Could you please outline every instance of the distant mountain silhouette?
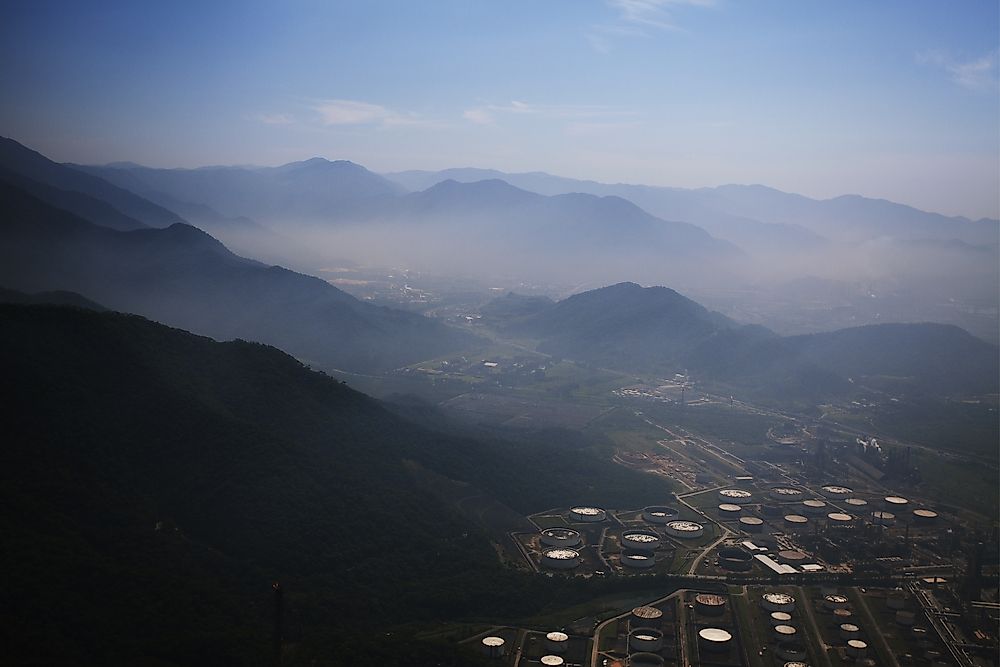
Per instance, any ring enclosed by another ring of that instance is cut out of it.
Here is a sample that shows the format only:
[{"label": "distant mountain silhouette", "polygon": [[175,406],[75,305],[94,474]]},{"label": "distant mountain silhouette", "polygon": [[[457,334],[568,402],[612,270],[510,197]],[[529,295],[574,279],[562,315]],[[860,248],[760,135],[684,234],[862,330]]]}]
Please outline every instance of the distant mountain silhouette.
[{"label": "distant mountain silhouette", "polygon": [[368,210],[372,203],[404,192],[400,186],[349,161],[329,161],[319,157],[275,167],[206,167],[195,169],[158,169],[145,167],[112,165],[100,166],[72,165],[77,169],[107,180],[168,207],[180,202],[182,206],[202,205],[209,208],[226,218],[247,218],[265,223],[302,223],[327,222]]},{"label": "distant mountain silhouette", "polygon": [[888,324],[845,329],[821,334],[781,337],[760,326],[742,326],[664,287],[643,288],[630,282],[576,294],[518,321],[514,330],[541,340],[539,350],[575,360],[631,371],[679,372],[687,369],[707,379],[750,387],[772,396],[813,398],[849,392],[852,379],[875,378],[881,383],[890,378],[898,388],[934,395],[988,393],[998,390],[999,349],[954,326],[937,324]]},{"label": "distant mountain silhouette", "polygon": [[526,190],[548,195],[577,192],[626,198],[656,216],[689,222],[701,226],[714,235],[745,247],[808,249],[822,245],[825,238],[857,241],[882,236],[904,239],[958,239],[974,245],[993,244],[1000,238],[1000,222],[992,220],[971,221],[961,217],[949,217],[882,200],[849,195],[826,200],[818,200],[757,185],[745,186],[737,185],[692,189],[625,184],[610,184],[559,177],[540,172],[512,173],[480,169],[449,169],[441,171],[411,171],[386,174],[388,178],[411,190],[423,190],[445,180],[468,182],[489,178],[501,179]]},{"label": "distant mountain silhouette", "polygon": [[[144,226],[163,227],[183,221],[178,215],[132,192],[93,175],[85,173],[57,163],[9,138],[0,137],[0,169],[10,173],[5,177],[0,173],[1,179],[41,196],[58,206],[69,210],[94,223],[119,229],[135,228]],[[40,185],[78,195],[60,194],[56,196],[52,190],[39,191]],[[92,200],[97,200],[118,211],[117,215]],[[128,219],[138,221],[131,227]],[[12,181],[11,174],[17,175]]]},{"label": "distant mountain silhouette", "polygon": [[0,303],[19,304],[32,304],[39,305],[44,304],[70,306],[103,312],[108,309],[77,293],[68,291],[61,291],[41,292],[30,294],[0,287]]},{"label": "distant mountain silhouette", "polygon": [[25,291],[74,290],[113,309],[135,313],[220,339],[242,338],[275,344],[318,366],[365,372],[385,370],[457,350],[471,340],[469,336],[426,317],[363,303],[319,279],[238,257],[209,235],[188,225],[123,232],[95,226],[68,212],[56,209],[16,188],[0,185],[0,210],[6,212],[0,224],[0,285]]}]

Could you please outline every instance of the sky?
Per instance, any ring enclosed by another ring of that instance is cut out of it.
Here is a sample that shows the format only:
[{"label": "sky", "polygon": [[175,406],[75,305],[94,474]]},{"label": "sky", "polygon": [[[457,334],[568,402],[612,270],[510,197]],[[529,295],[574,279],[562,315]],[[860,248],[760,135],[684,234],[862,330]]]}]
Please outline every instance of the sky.
[{"label": "sky", "polygon": [[994,0],[941,1],[595,0],[476,0],[312,2],[294,0],[142,3],[6,1],[0,33],[0,132],[57,160],[87,163],[126,161],[166,167],[218,164],[278,164],[316,156],[351,160],[378,172],[477,166],[512,171],[544,171],[575,178],[684,187],[756,182],[822,199],[846,193],[880,197],[951,215],[1000,217],[1000,4]]}]

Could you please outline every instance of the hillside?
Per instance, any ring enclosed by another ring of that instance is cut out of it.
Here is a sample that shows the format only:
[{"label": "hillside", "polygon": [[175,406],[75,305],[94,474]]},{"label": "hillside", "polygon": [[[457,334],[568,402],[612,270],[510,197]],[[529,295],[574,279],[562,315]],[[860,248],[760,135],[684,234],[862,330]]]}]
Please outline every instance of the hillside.
[{"label": "hillside", "polygon": [[[11,179],[12,184],[48,199],[54,190],[76,195],[60,194],[60,206],[95,223],[122,229],[128,229],[127,218],[136,221],[138,227],[148,226],[163,227],[183,221],[177,214],[101,178],[57,163],[9,138],[0,137],[0,168],[6,176],[0,176],[4,181]],[[32,189],[38,184],[46,188],[46,195]],[[108,211],[106,207],[111,207],[115,212]]]},{"label": "hillside", "polygon": [[238,257],[209,235],[181,223],[167,228],[121,232],[95,226],[65,211],[59,210],[13,187],[0,185],[0,210],[5,212],[0,228],[0,285],[28,292],[58,290],[77,291],[113,309],[141,314],[166,323],[220,339],[242,338],[278,345],[314,365],[363,372],[382,371],[459,349],[471,340],[467,335],[425,317],[363,303],[319,279]]},{"label": "hillside", "polygon": [[[263,664],[268,654],[271,582],[280,581],[286,590],[288,641],[299,645],[294,664],[356,664],[355,659],[376,655],[418,661],[428,651],[445,665],[472,665],[476,659],[411,641],[405,651],[389,650],[381,628],[417,618],[436,621],[486,614],[493,617],[537,611],[550,599],[566,605],[603,586],[518,575],[502,569],[484,536],[423,485],[427,477],[411,473],[414,465],[449,479],[463,481],[524,513],[576,501],[631,507],[667,493],[663,481],[601,461],[569,437],[493,443],[434,432],[399,419],[371,399],[269,347],[244,342],[218,343],[133,316],[62,307],[0,305],[0,357],[6,380],[19,389],[2,407],[6,432],[1,482],[6,493],[0,516],[5,545],[0,562],[8,576],[0,618],[9,632],[5,659],[31,655],[35,664]],[[545,476],[555,458],[562,462],[559,477]]]},{"label": "hillside", "polygon": [[742,326],[666,288],[624,283],[575,295],[517,321],[514,331],[540,340],[539,350],[580,361],[624,370],[667,373],[688,370],[702,378],[740,386],[768,396],[809,399],[848,394],[861,382],[906,393],[939,396],[997,392],[999,360],[997,347],[974,337],[956,326],[935,324],[887,324],[844,329],[822,334],[782,337],[758,326]]}]

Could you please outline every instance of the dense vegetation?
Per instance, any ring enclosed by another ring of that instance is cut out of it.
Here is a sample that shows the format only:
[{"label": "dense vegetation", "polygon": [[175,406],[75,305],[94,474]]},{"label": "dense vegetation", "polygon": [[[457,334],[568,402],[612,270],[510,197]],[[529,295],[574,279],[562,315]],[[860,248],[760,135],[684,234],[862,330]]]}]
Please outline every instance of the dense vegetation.
[{"label": "dense vegetation", "polygon": [[[662,481],[605,463],[575,441],[483,441],[436,432],[403,420],[371,399],[269,347],[244,342],[218,343],[133,316],[54,306],[2,305],[0,309],[0,361],[14,393],[2,405],[7,428],[0,477],[5,499],[0,511],[5,546],[0,563],[7,576],[0,619],[14,639],[5,649],[20,664],[253,664],[269,659],[270,582],[280,581],[287,592],[286,650],[292,663],[322,656],[326,664],[348,664],[381,646],[383,629],[415,621],[524,617],[554,605],[570,605],[615,585],[540,578],[501,568],[485,536],[410,474],[407,460],[454,480],[461,480],[524,512],[577,501],[628,507],[661,498],[668,492]],[[465,665],[450,646],[413,648]],[[546,475],[556,461],[563,474]]]}]

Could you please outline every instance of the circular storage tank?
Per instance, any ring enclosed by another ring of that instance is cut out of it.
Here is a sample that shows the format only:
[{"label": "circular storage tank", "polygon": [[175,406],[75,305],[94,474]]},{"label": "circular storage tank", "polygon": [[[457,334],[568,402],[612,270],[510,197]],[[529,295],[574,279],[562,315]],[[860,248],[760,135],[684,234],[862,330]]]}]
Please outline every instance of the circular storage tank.
[{"label": "circular storage tank", "polygon": [[577,567],[580,562],[580,556],[577,551],[570,549],[552,549],[543,553],[542,558],[542,565],[548,568],[557,569],[571,569]]},{"label": "circular storage tank", "polygon": [[795,550],[783,550],[778,552],[777,557],[779,561],[791,565],[800,565],[809,558],[807,554],[801,551]]},{"label": "circular storage tank", "polygon": [[700,593],[695,596],[694,601],[696,611],[700,614],[711,616],[718,616],[724,614],[726,602],[726,597],[721,595],[709,593]]},{"label": "circular storage tank", "polygon": [[795,514],[789,514],[784,517],[783,524],[786,530],[794,532],[800,532],[806,530],[808,525],[808,518],[804,516]]},{"label": "circular storage tank", "polygon": [[723,652],[728,651],[732,643],[732,634],[725,630],[720,628],[703,628],[698,632],[699,644],[703,650],[711,652]]},{"label": "circular storage tank", "polygon": [[577,546],[581,544],[582,540],[581,534],[575,530],[567,528],[548,528],[540,531],[540,541],[543,545],[562,548],[569,548]]},{"label": "circular storage tank", "polygon": [[651,552],[660,546],[660,536],[653,532],[645,530],[626,530],[621,535],[620,543],[623,549],[634,551],[642,551]]},{"label": "circular storage tank", "polygon": [[868,646],[865,641],[858,639],[851,639],[847,641],[847,654],[852,657],[857,658],[863,658],[867,655]]},{"label": "circular storage tank", "polygon": [[849,527],[853,521],[853,517],[849,514],[838,512],[830,512],[827,516],[829,526],[834,527]]},{"label": "circular storage tank", "polygon": [[831,611],[838,609],[846,608],[849,604],[849,600],[846,596],[839,594],[831,594],[824,596],[823,601],[824,606]]},{"label": "circular storage tank", "polygon": [[666,526],[666,530],[668,534],[674,537],[682,539],[695,539],[701,537],[704,533],[704,527],[696,522],[680,520],[669,522]]},{"label": "circular storage tank", "polygon": [[783,667],[809,667],[807,663],[796,661],[792,661],[784,663]]},{"label": "circular storage tank", "polygon": [[807,656],[807,649],[805,645],[797,641],[791,641],[787,642],[782,642],[777,645],[776,652],[779,657],[785,660],[796,661],[803,661]]},{"label": "circular storage tank", "polygon": [[503,656],[505,641],[502,637],[494,636],[486,636],[481,642],[483,653],[489,657],[496,658]]},{"label": "circular storage tank", "polygon": [[761,606],[768,611],[781,611],[791,613],[795,607],[795,598],[789,594],[772,592],[763,594],[761,598]]},{"label": "circular storage tank", "polygon": [[839,625],[839,633],[841,638],[845,640],[855,639],[859,637],[860,633],[860,627],[851,623],[843,623]]},{"label": "circular storage tank", "polygon": [[643,510],[642,516],[645,521],[656,524],[666,524],[677,518],[679,514],[679,510],[675,508],[667,506],[650,506]]},{"label": "circular storage tank", "polygon": [[555,655],[547,655],[540,658],[540,664],[546,667],[561,667],[566,664],[562,657]]},{"label": "circular storage tank", "polygon": [[837,485],[826,485],[820,488],[821,494],[827,498],[838,500],[843,500],[849,497],[853,493],[852,489],[845,486]]},{"label": "circular storage tank", "polygon": [[884,498],[884,502],[887,508],[894,511],[902,509],[908,504],[908,500],[906,498],[898,496],[888,496]]},{"label": "circular storage tank", "polygon": [[719,565],[724,569],[731,571],[746,571],[750,570],[753,562],[753,558],[751,554],[744,549],[737,547],[725,547],[719,550]]},{"label": "circular storage tank", "polygon": [[817,499],[807,499],[802,502],[803,511],[806,514],[815,516],[825,514],[828,510],[828,506],[825,501]]},{"label": "circular storage tank", "polygon": [[628,660],[629,667],[661,667],[665,664],[663,658],[654,653],[641,652],[631,654]]},{"label": "circular storage tank", "polygon": [[638,551],[634,552],[626,552],[622,554],[620,559],[623,566],[636,569],[646,569],[654,567],[655,563],[655,557],[652,552],[645,552]]},{"label": "circular storage tank", "polygon": [[663,613],[660,609],[650,606],[642,606],[632,609],[631,620],[632,624],[638,627],[648,627],[658,625],[661,621]]},{"label": "circular storage tank", "polygon": [[742,506],[730,503],[723,503],[718,506],[718,511],[721,518],[725,520],[734,520],[739,517],[742,512]]},{"label": "circular storage tank", "polygon": [[663,645],[663,634],[658,630],[651,628],[638,628],[631,631],[628,638],[629,648],[634,651],[647,652],[655,652],[660,650]]},{"label": "circular storage tank", "polygon": [[752,492],[745,489],[724,489],[719,491],[718,496],[719,501],[723,503],[740,504],[749,502],[752,498]]},{"label": "circular storage tank", "polygon": [[768,493],[769,497],[776,501],[785,502],[794,502],[802,499],[803,493],[801,490],[790,486],[783,486],[779,485],[769,489]]},{"label": "circular storage tank", "polygon": [[554,654],[564,653],[567,649],[569,642],[569,637],[566,633],[557,631],[547,633],[544,643],[547,651]]},{"label": "circular storage tank", "polygon": [[872,513],[872,520],[875,525],[889,526],[895,523],[895,514],[887,511],[876,511]]},{"label": "circular storage tank", "polygon": [[934,523],[938,518],[938,513],[932,510],[924,508],[920,508],[913,510],[913,517],[915,522],[925,524]]},{"label": "circular storage tank", "polygon": [[790,641],[795,639],[797,635],[797,630],[794,626],[782,624],[773,627],[773,634],[776,641],[781,642]]},{"label": "circular storage tank", "polygon": [[790,625],[792,620],[792,616],[790,613],[781,611],[776,611],[774,612],[770,612],[769,619],[771,626],[774,627],[780,625]]},{"label": "circular storage tank", "polygon": [[841,623],[848,622],[853,616],[852,612],[848,609],[844,608],[838,608],[833,610],[834,617],[836,623],[840,624]]},{"label": "circular storage tank", "polygon": [[606,520],[606,511],[600,508],[584,506],[574,507],[570,509],[570,520],[577,522],[598,522]]},{"label": "circular storage tank", "polygon": [[866,500],[859,498],[849,498],[844,501],[846,505],[856,508],[861,508],[865,507],[869,504]]},{"label": "circular storage tank", "polygon": [[764,521],[757,517],[748,516],[740,518],[739,525],[741,529],[749,533],[757,533],[762,532],[764,523]]}]

